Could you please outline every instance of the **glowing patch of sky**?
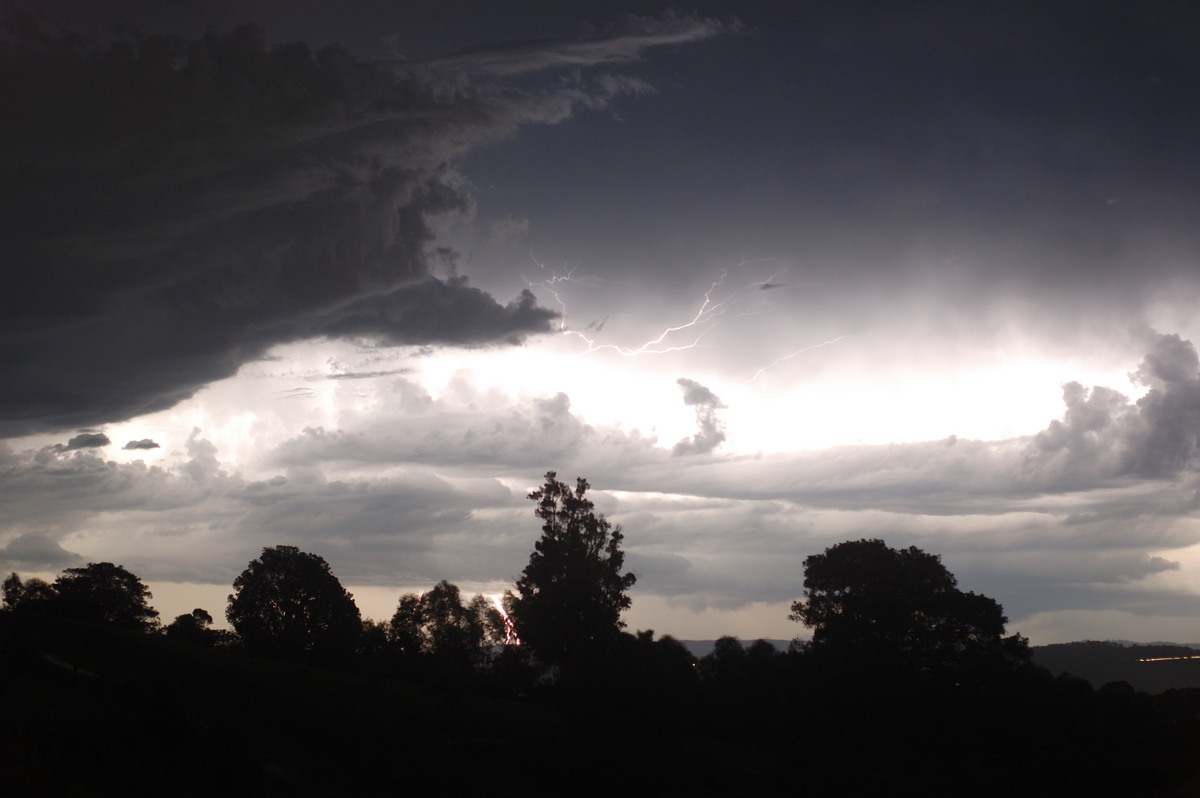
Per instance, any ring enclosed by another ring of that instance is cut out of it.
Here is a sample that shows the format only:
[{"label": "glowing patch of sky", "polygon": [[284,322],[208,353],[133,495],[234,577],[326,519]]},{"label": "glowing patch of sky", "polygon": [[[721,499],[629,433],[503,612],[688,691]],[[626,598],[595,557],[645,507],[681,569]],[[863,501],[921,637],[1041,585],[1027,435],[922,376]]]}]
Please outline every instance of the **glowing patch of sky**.
[{"label": "glowing patch of sky", "polygon": [[[270,359],[247,365],[238,376],[211,385],[174,409],[104,427],[112,442],[104,456],[122,463],[138,459],[167,465],[186,456],[181,432],[197,429],[217,447],[219,459],[230,468],[251,468],[265,449],[313,425],[337,430],[343,417],[372,413],[389,401],[378,386],[396,375],[339,380],[338,375],[405,368],[408,378],[435,399],[445,399],[468,405],[525,403],[564,392],[571,400],[571,412],[587,423],[657,437],[659,446],[668,447],[697,430],[692,408],[685,406],[676,378],[695,373],[669,354],[626,358],[609,351],[581,354],[574,341],[551,335],[521,347],[481,350],[446,350],[418,357],[405,350],[358,352],[345,343],[309,342],[277,348]],[[853,444],[874,444],[933,440],[950,436],[991,441],[1036,433],[1062,414],[1062,383],[1066,380],[1111,387],[1135,399],[1144,389],[1129,382],[1128,371],[1083,362],[1025,358],[991,363],[980,367],[913,372],[882,366],[876,375],[835,371],[813,381],[789,379],[783,371],[740,386],[716,373],[696,376],[727,405],[716,413],[726,426],[727,440],[720,450],[728,453],[779,452]],[[17,449],[62,443],[62,436],[33,436],[12,442]],[[160,449],[122,450],[127,441],[149,438],[160,444]],[[386,357],[386,367],[370,362]]]},{"label": "glowing patch of sky", "polygon": [[[1124,372],[1073,363],[1028,360],[995,364],[989,368],[898,375],[884,371],[875,379],[858,374],[836,374],[811,384],[779,384],[727,385],[719,375],[698,379],[720,397],[727,407],[716,412],[726,425],[728,439],[722,451],[734,453],[775,452],[850,444],[874,444],[939,439],[949,435],[986,440],[1033,434],[1062,413],[1062,374],[1085,384],[1110,386],[1135,398],[1140,392]],[[572,412],[589,422],[658,435],[660,445],[669,446],[695,431],[695,421],[675,382],[684,367],[665,356],[644,356],[636,361],[602,352],[581,356],[564,353],[560,342],[536,342],[519,349],[488,352],[447,352],[422,360],[418,380],[435,396],[445,391],[456,375],[469,379],[479,390],[499,390],[510,396],[545,396],[564,391],[571,399]]]}]

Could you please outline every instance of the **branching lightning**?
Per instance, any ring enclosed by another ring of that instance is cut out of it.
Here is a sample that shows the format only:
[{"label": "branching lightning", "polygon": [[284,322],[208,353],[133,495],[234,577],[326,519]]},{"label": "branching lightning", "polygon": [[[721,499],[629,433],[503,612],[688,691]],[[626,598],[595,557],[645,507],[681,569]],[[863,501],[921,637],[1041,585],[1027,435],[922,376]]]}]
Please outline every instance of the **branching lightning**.
[{"label": "branching lightning", "polygon": [[[576,268],[560,273],[533,258],[533,262],[546,277],[538,282],[522,277],[530,289],[539,288],[551,295],[559,306],[561,317],[559,332],[579,339],[586,346],[575,357],[608,350],[624,357],[667,354],[696,348],[710,331],[728,319],[758,315],[770,311],[774,303],[760,298],[734,313],[735,304],[757,293],[789,287],[789,283],[776,282],[783,272],[777,271],[764,280],[752,282],[740,289],[732,289],[724,296],[718,298],[718,292],[726,286],[729,273],[724,269],[704,293],[697,310],[690,318],[665,327],[654,337],[637,346],[623,346],[619,344],[598,342],[596,336],[603,328],[608,318],[590,324],[581,330],[570,326],[567,302],[560,292],[560,283],[583,282],[575,277]],[[829,340],[806,346],[779,358],[758,369],[752,377],[738,386],[743,387],[754,382],[765,372],[804,353],[843,341],[844,335]],[[674,342],[681,334],[687,336],[684,342]]]},{"label": "branching lightning", "polygon": [[838,337],[802,348],[782,357],[778,358],[769,364],[758,369],[752,377],[739,385],[738,387],[744,387],[753,383],[765,372],[784,362],[804,353],[828,346],[843,340],[846,336],[838,336]]},{"label": "branching lightning", "polygon": [[[752,283],[744,289],[736,290],[719,300],[713,296],[725,284],[729,273],[724,269],[705,292],[698,308],[690,319],[664,328],[658,335],[638,346],[630,347],[608,343],[598,343],[587,331],[599,332],[605,321],[589,324],[583,331],[569,326],[567,305],[556,286],[560,283],[579,281],[574,278],[575,268],[562,274],[550,269],[535,259],[534,263],[549,276],[543,280],[536,282],[523,278],[530,288],[541,288],[553,296],[561,311],[560,333],[578,338],[586,344],[586,349],[576,354],[583,355],[606,350],[615,352],[624,357],[634,357],[642,355],[659,355],[695,348],[700,344],[702,338],[729,313],[731,303],[753,291],[780,287],[772,282],[778,273],[764,281]],[[667,338],[687,330],[695,331],[689,343],[669,343]],[[733,317],[754,315],[765,311],[765,303],[757,303],[751,309],[734,314]]]},{"label": "branching lightning", "polygon": [[487,596],[502,618],[505,632],[504,645],[522,645],[517,633],[514,624],[505,607],[503,594],[492,594]]}]

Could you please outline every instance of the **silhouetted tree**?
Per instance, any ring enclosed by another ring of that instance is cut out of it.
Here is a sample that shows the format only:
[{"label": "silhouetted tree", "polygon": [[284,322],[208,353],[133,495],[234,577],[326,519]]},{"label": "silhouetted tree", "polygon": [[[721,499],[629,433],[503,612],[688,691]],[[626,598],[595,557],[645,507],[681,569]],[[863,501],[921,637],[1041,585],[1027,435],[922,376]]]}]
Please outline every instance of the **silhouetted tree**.
[{"label": "silhouetted tree", "polygon": [[196,608],[191,613],[178,615],[166,628],[165,633],[170,637],[199,645],[211,645],[214,640],[214,631],[209,628],[213,622],[212,615],[202,608]]},{"label": "silhouetted tree", "polygon": [[773,644],[764,639],[756,639],[747,649],[747,656],[751,662],[760,663],[768,662],[772,659],[779,653]]},{"label": "silhouetted tree", "polygon": [[508,640],[508,630],[504,615],[497,607],[494,601],[481,594],[475,594],[467,604],[467,610],[474,623],[482,627],[482,645],[486,647],[493,647],[505,644]]},{"label": "silhouetted tree", "polygon": [[601,663],[602,667],[593,669],[586,674],[590,681],[585,686],[590,694],[601,702],[624,705],[623,722],[639,727],[640,732],[652,734],[660,727],[670,727],[679,722],[681,712],[689,713],[695,708],[697,680],[695,659],[687,647],[669,635],[655,640],[653,630],[640,630],[635,634],[619,633],[617,645]]},{"label": "silhouetted tree", "polygon": [[651,629],[644,632],[639,631],[635,639],[645,652],[645,657],[652,669],[644,677],[645,686],[660,697],[692,688],[697,680],[696,659],[684,644],[672,636],[664,635],[653,641]]},{"label": "silhouetted tree", "polygon": [[715,640],[713,650],[700,659],[699,666],[704,679],[727,684],[744,679],[748,660],[746,650],[740,640],[731,636],[723,636]]},{"label": "silhouetted tree", "polygon": [[375,666],[385,666],[393,660],[393,647],[390,639],[389,624],[371,619],[363,619],[357,652],[364,661]]},{"label": "silhouetted tree", "polygon": [[26,612],[43,612],[49,610],[49,604],[55,596],[54,590],[51,584],[36,577],[23,581],[17,573],[13,572],[3,583],[2,590],[5,607],[10,610]]},{"label": "silhouetted tree", "polygon": [[389,627],[390,636],[395,646],[403,656],[413,658],[423,653],[424,638],[421,632],[422,618],[421,595],[413,593],[409,593],[401,596]]},{"label": "silhouetted tree", "polygon": [[81,621],[141,630],[147,630],[156,627],[159,614],[148,602],[153,595],[141,580],[122,566],[107,562],[89,563],[86,567],[65,569],[52,586],[48,601],[44,605],[54,614]]},{"label": "silhouetted tree", "polygon": [[516,587],[518,593],[511,599],[511,613],[519,638],[542,660],[568,667],[611,647],[624,627],[620,613],[631,605],[627,592],[637,579],[633,573],[622,573],[624,555],[620,547],[623,537],[620,527],[611,525],[604,516],[595,513],[593,504],[585,495],[590,485],[580,477],[574,489],[556,480],[556,473],[549,471],[544,486],[528,495],[537,505],[535,515],[543,521],[542,534]]},{"label": "silhouetted tree", "polygon": [[476,594],[468,604],[463,604],[459,588],[444,580],[423,595],[407,594],[402,596],[390,625],[392,638],[406,655],[423,654],[458,658],[475,663],[494,646],[504,644],[504,627],[503,616],[485,597]]},{"label": "silhouetted tree", "polygon": [[304,656],[326,659],[344,657],[354,653],[362,627],[358,608],[323,558],[291,546],[264,547],[261,557],[250,562],[247,568],[233,583],[234,593],[229,598],[226,616],[247,649],[272,655],[294,657]]},{"label": "silhouetted tree", "polygon": [[833,656],[845,662],[874,663],[881,667],[930,672],[984,667],[1008,660],[1028,660],[1028,645],[1018,636],[1003,638],[1006,620],[999,603],[988,597],[958,590],[955,577],[942,565],[940,558],[914,547],[893,550],[879,539],[843,542],[805,560],[804,599],[793,602],[790,618],[814,629],[810,652],[818,656]]}]

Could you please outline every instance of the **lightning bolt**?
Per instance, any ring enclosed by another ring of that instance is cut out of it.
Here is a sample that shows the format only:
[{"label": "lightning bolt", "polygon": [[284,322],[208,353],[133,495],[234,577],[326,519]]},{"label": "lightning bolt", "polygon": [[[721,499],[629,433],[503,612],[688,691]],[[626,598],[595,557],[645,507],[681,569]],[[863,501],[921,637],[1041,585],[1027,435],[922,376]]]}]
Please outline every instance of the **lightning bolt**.
[{"label": "lightning bolt", "polygon": [[[728,271],[723,269],[704,294],[700,305],[691,317],[679,323],[666,327],[655,337],[633,347],[610,343],[601,343],[587,334],[587,330],[599,331],[604,323],[588,325],[583,331],[569,326],[567,304],[556,287],[561,283],[581,282],[574,277],[576,269],[560,274],[533,258],[534,263],[548,276],[543,280],[535,282],[522,277],[529,288],[541,288],[551,295],[561,310],[560,333],[577,338],[587,347],[576,355],[580,356],[607,350],[625,357],[634,357],[644,355],[660,355],[695,348],[712,328],[718,325],[728,313],[732,303],[753,291],[780,287],[772,282],[779,276],[779,271],[766,280],[752,283],[746,288],[732,291],[729,295],[718,299],[713,295],[727,283]],[[697,330],[691,341],[683,343],[669,343],[667,338],[687,330]],[[757,302],[747,311],[733,314],[732,318],[765,312],[770,303]]]},{"label": "lightning bolt", "polygon": [[815,344],[807,346],[782,357],[778,358],[769,364],[758,369],[754,376],[739,385],[738,387],[744,387],[753,383],[765,372],[786,361],[796,357],[801,354],[828,346],[844,340],[845,336],[838,336],[838,337]]},{"label": "lightning bolt", "polygon": [[504,606],[503,599],[503,594],[491,594],[487,596],[502,617],[505,631],[504,645],[521,645],[521,642],[517,635],[516,628]]},{"label": "lightning bolt", "polygon": [[[560,292],[560,284],[583,281],[574,277],[578,267],[560,273],[544,265],[531,255],[531,259],[545,276],[541,281],[532,281],[522,276],[529,289],[540,288],[551,295],[561,310],[559,333],[580,339],[585,346],[575,357],[607,350],[625,357],[665,354],[697,348],[707,333],[728,319],[757,315],[771,311],[774,303],[761,299],[752,302],[749,307],[738,312],[732,312],[733,303],[758,293],[788,287],[793,284],[776,282],[784,272],[776,271],[764,280],[751,282],[743,288],[731,290],[725,297],[717,298],[717,292],[725,286],[730,273],[723,269],[709,287],[695,312],[690,318],[666,327],[656,336],[637,346],[598,342],[588,331],[599,333],[607,320],[590,324],[582,331],[569,326],[567,304]],[[756,381],[763,373],[802,354],[840,342],[845,336],[838,337],[800,348],[758,369],[752,377],[737,387],[743,387]],[[694,331],[688,342],[669,343],[671,337],[689,330]],[[742,268],[758,261],[743,261],[738,268]]]}]

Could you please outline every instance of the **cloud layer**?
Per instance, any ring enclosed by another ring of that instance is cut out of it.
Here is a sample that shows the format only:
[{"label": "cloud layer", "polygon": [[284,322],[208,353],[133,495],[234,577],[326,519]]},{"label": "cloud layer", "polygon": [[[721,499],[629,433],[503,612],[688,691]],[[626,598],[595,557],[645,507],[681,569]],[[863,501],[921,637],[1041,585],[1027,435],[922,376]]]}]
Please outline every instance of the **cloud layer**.
[{"label": "cloud layer", "polygon": [[676,444],[673,451],[677,455],[710,453],[726,440],[724,426],[717,416],[716,411],[725,407],[719,398],[710,390],[696,381],[685,378],[679,378],[676,383],[684,390],[684,404],[695,408],[698,430],[691,438],[682,440]]},{"label": "cloud layer", "polygon": [[171,406],[282,342],[323,337],[366,337],[390,344],[478,346],[511,343],[550,329],[555,315],[526,291],[505,306],[456,274],[456,253],[436,245],[436,228],[471,216],[473,205],[453,164],[477,146],[512,136],[524,124],[559,122],[582,109],[604,107],[615,94],[641,90],[614,77],[537,89],[474,84],[474,78],[630,60],[649,47],[710,36],[722,25],[671,14],[592,41],[507,48],[417,64],[368,63],[332,46],[313,52],[304,44],[268,45],[264,32],[250,25],[195,41],[156,35],[105,46],[55,32],[31,16],[14,16],[0,50],[6,89],[0,139],[7,153],[0,175],[4,203],[1,364],[9,387],[0,403],[0,434],[11,435],[122,419]]},{"label": "cloud layer", "polygon": [[[49,570],[96,558],[119,559],[147,579],[222,584],[263,546],[285,542],[322,551],[346,583],[384,586],[432,583],[442,578],[500,586],[519,572],[537,533],[524,494],[546,467],[586,476],[597,487],[597,506],[626,529],[630,564],[639,575],[639,590],[698,612],[787,602],[799,592],[803,557],[841,540],[873,535],[939,552],[966,585],[999,598],[1014,619],[1073,610],[1179,615],[1200,610],[1200,598],[1168,583],[1182,566],[1173,555],[1200,542],[1193,520],[1199,483],[1193,427],[1200,404],[1200,363],[1191,344],[1174,335],[1147,335],[1148,352],[1135,373],[1150,390],[1135,401],[1106,388],[1064,385],[1064,414],[1035,435],[1002,441],[947,440],[752,457],[689,449],[685,458],[651,438],[587,424],[573,414],[567,395],[521,398],[479,392],[462,376],[455,390],[435,399],[402,375],[378,376],[400,400],[381,413],[346,417],[339,429],[309,428],[264,454],[257,478],[230,472],[216,446],[195,429],[160,466],[106,461],[96,433],[87,433],[94,445],[5,452],[0,467],[0,525],[6,533],[0,568]],[[693,380],[679,381],[692,405],[708,412],[722,404],[711,391]]]}]

